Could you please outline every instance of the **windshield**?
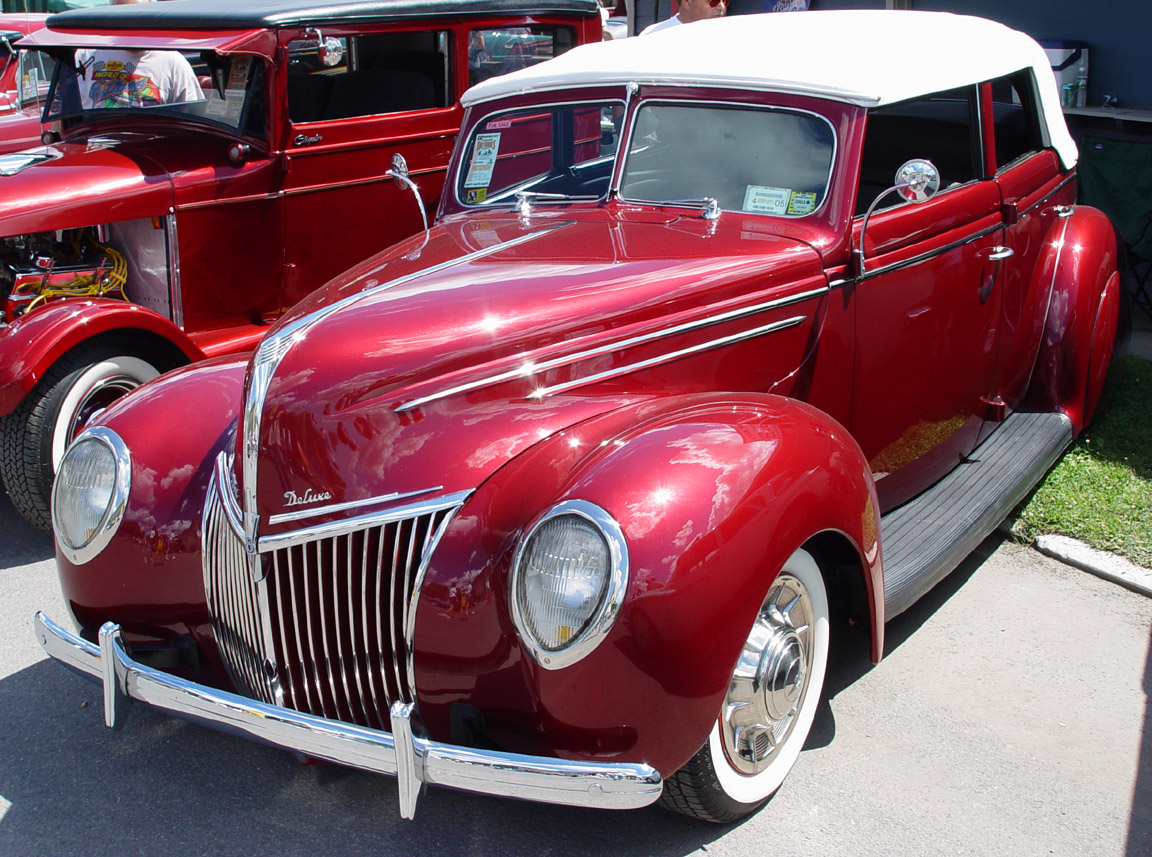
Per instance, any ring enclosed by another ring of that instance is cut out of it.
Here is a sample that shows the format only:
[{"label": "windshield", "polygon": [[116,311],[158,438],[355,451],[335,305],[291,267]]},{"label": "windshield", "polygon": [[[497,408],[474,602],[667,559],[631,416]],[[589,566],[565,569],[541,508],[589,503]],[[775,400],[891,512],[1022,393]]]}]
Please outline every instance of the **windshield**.
[{"label": "windshield", "polygon": [[619,116],[623,113],[623,102],[605,102],[542,106],[493,114],[478,124],[469,142],[457,182],[457,198],[466,205],[492,204],[504,200],[514,200],[517,193],[530,193],[542,199],[595,199],[606,195],[618,139]]},{"label": "windshield", "polygon": [[[786,217],[802,217],[817,211],[827,194],[836,140],[830,123],[815,113],[741,105],[649,102],[637,109],[624,159],[619,194],[624,200],[654,203],[715,202],[720,209]],[[457,183],[457,198],[468,207],[514,201],[518,195],[528,194],[534,203],[606,197],[618,148],[623,104],[615,101],[534,107],[492,114],[479,123],[468,142]]]},{"label": "windshield", "polygon": [[135,116],[146,122],[145,116],[165,115],[189,118],[250,136],[263,137],[263,62],[255,57],[238,55],[225,57],[210,51],[190,52],[167,50],[86,49],[75,51],[74,62],[60,61],[45,121]]},{"label": "windshield", "polygon": [[834,151],[834,134],[830,123],[817,115],[782,110],[712,104],[655,103],[642,105],[637,112],[620,187],[621,199],[652,202],[714,198],[721,209],[788,217],[808,216],[821,206],[827,191]]}]

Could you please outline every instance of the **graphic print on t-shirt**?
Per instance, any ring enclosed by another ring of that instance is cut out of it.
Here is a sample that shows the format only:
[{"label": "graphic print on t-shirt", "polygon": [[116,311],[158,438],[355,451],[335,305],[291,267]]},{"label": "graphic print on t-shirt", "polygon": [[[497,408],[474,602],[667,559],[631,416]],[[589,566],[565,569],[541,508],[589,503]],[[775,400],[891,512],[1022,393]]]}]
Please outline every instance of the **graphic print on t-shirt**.
[{"label": "graphic print on t-shirt", "polygon": [[149,76],[134,74],[137,64],[118,60],[96,60],[91,75],[92,82],[89,92],[92,108],[109,108],[129,106],[154,106],[162,103],[159,87]]}]

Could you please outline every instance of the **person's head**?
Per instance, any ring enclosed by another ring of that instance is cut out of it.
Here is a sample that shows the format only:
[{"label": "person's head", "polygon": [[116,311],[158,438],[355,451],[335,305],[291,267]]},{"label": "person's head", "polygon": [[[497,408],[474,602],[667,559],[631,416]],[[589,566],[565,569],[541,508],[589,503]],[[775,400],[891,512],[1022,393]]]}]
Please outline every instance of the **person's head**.
[{"label": "person's head", "polygon": [[726,0],[680,0],[678,16],[681,22],[686,23],[722,16],[725,12],[726,6]]}]

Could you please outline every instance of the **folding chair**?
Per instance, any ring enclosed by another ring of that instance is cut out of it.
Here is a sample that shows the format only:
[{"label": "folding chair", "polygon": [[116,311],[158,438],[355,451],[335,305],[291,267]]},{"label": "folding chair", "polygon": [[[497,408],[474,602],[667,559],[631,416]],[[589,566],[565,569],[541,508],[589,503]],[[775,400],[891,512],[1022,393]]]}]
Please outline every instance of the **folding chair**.
[{"label": "folding chair", "polygon": [[1081,201],[1104,211],[1111,219],[1126,250],[1134,303],[1152,319],[1152,142],[1088,137],[1079,140],[1080,158],[1078,167]]}]

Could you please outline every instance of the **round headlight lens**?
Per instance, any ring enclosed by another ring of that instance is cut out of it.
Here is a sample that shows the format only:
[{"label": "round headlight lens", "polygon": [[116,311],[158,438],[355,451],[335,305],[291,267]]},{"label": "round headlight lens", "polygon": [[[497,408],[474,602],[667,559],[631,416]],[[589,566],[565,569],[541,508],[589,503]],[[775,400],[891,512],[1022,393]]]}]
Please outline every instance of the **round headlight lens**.
[{"label": "round headlight lens", "polygon": [[512,611],[521,638],[540,665],[554,670],[582,658],[596,646],[611,627],[623,597],[627,574],[627,554],[620,528],[603,509],[583,501],[569,501],[554,508],[535,525],[518,552],[513,568]]},{"label": "round headlight lens", "polygon": [[125,446],[119,436],[107,428],[98,427],[86,431],[67,449],[58,469],[52,493],[52,519],[56,538],[65,556],[74,563],[83,564],[99,553],[119,526],[127,499],[130,476],[130,460]]}]

